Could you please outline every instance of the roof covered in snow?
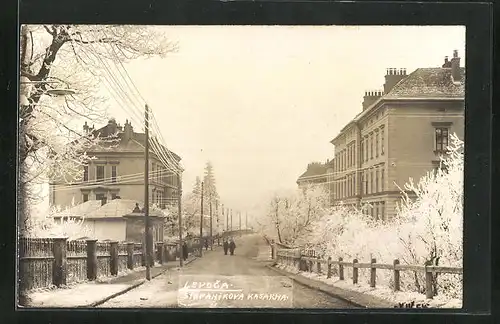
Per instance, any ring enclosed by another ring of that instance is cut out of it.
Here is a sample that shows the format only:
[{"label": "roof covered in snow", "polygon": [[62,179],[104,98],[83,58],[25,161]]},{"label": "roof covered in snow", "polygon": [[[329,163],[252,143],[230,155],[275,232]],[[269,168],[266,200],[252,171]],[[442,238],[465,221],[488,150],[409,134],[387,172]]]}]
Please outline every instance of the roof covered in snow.
[{"label": "roof covered in snow", "polygon": [[101,201],[99,200],[90,200],[86,202],[72,207],[54,215],[54,218],[67,217],[86,217],[86,216],[100,208],[101,208]]},{"label": "roof covered in snow", "polygon": [[[135,200],[121,199],[114,199],[105,204],[101,207],[93,212],[88,214],[86,218],[95,219],[119,218],[132,213],[137,203],[142,207],[142,203]],[[156,216],[163,217],[162,213],[150,207],[150,216]]]},{"label": "roof covered in snow", "polygon": [[455,82],[452,77],[452,72],[451,68],[419,68],[403,79],[393,87],[389,93],[385,94],[381,99],[416,98],[463,98],[465,93],[465,68],[460,68],[461,76],[461,81]]}]

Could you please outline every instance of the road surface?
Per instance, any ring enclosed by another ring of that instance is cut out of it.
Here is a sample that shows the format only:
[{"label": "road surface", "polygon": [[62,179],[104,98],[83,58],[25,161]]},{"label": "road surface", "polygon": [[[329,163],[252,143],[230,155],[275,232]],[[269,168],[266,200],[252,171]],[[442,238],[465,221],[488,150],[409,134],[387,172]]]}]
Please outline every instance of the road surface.
[{"label": "road surface", "polygon": [[161,308],[184,307],[221,308],[252,308],[256,307],[283,308],[355,308],[354,305],[298,284],[289,279],[266,267],[270,263],[270,249],[263,238],[255,233],[235,238],[236,246],[235,255],[224,255],[222,248],[214,246],[214,251],[204,252],[204,256],[181,269],[175,269],[157,277],[141,286],[111,300],[100,306],[105,308],[126,307],[148,307]]}]

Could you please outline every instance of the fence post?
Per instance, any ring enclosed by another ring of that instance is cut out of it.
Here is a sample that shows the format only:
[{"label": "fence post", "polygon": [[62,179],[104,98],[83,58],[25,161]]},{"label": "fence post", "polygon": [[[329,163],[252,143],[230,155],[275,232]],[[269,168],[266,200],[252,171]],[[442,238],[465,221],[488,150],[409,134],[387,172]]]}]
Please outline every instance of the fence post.
[{"label": "fence post", "polygon": [[399,270],[396,269],[400,262],[398,259],[396,259],[393,261],[394,267],[394,291],[400,291],[400,274]]},{"label": "fence post", "polygon": [[320,274],[321,272],[321,259],[319,255],[318,254],[317,260],[318,258],[317,265],[317,273]]},{"label": "fence post", "polygon": [[425,268],[425,275],[426,293],[426,298],[431,299],[433,298],[432,279],[432,272],[429,271],[426,265]]},{"label": "fence post", "polygon": [[116,276],[118,273],[118,242],[116,241],[111,241],[110,244],[110,269],[111,275],[112,275]]},{"label": "fence post", "polygon": [[357,284],[358,282],[358,268],[356,266],[358,262],[357,258],[356,260],[355,258],[353,261],[353,284]]},{"label": "fence post", "polygon": [[331,266],[331,260],[332,260],[331,256],[329,256],[327,262],[327,278],[331,278],[332,271]]},{"label": "fence post", "polygon": [[54,257],[53,274],[53,284],[58,287],[62,285],[66,285],[66,272],[67,261],[66,257],[67,245],[67,238],[54,238],[53,253]]},{"label": "fence post", "polygon": [[341,257],[338,258],[339,264],[339,278],[340,280],[344,280],[344,267],[342,263],[343,262],[343,258]]},{"label": "fence post", "polygon": [[163,264],[163,244],[165,243],[161,242],[157,242],[157,251],[159,264]]},{"label": "fence post", "polygon": [[132,242],[128,242],[126,243],[127,249],[127,268],[131,270],[133,270],[134,266],[134,260],[133,256],[134,250],[134,243]]},{"label": "fence post", "polygon": [[373,258],[371,260],[371,270],[370,283],[370,287],[374,288],[376,285],[376,268],[374,266],[375,262],[376,264],[376,260],[377,259]]},{"label": "fence post", "polygon": [[91,281],[96,280],[97,276],[97,239],[93,239],[89,240],[86,240],[87,256],[87,279]]}]

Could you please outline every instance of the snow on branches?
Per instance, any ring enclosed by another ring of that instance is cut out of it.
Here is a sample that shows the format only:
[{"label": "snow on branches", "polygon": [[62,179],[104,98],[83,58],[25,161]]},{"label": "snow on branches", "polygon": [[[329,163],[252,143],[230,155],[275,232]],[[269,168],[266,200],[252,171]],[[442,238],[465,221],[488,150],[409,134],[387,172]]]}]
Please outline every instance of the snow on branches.
[{"label": "snow on branches", "polygon": [[[322,201],[324,194],[313,196],[305,194],[298,199],[274,197],[267,218],[269,228],[273,227],[279,230],[282,242],[316,249],[321,256],[342,257],[346,260],[358,259],[368,263],[371,258],[376,258],[378,263],[392,263],[394,259],[399,259],[401,264],[418,265],[438,265],[454,267],[463,267],[463,153],[464,143],[455,135],[451,135],[451,144],[446,155],[442,157],[441,168],[429,172],[416,183],[411,178],[401,191],[402,199],[394,218],[384,221],[376,220],[360,210],[340,204],[326,209]],[[462,275],[440,274],[433,277],[433,292],[453,298],[462,298]],[[425,282],[423,272],[401,271],[401,289],[409,291],[425,292]],[[387,286],[393,286],[392,272],[388,271],[379,271],[377,282]],[[310,197],[316,207],[311,222],[308,221],[307,197]],[[411,198],[405,192],[414,192]],[[276,231],[272,236],[277,237]]]}]

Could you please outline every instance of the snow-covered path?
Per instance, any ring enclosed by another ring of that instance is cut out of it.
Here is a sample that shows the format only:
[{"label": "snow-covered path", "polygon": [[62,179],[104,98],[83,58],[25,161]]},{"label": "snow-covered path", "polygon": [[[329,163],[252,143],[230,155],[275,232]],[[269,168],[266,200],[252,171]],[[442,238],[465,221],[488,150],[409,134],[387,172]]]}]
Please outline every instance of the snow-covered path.
[{"label": "snow-covered path", "polygon": [[263,238],[258,235],[248,235],[241,237],[237,237],[235,241],[237,246],[235,255],[224,255],[222,248],[218,247],[213,251],[206,252],[203,257],[186,266],[182,270],[178,269],[166,273],[139,287],[113,299],[100,306],[108,308],[121,307],[152,307],[156,308],[177,307],[208,307],[225,308],[234,307],[245,308],[262,307],[325,308],[353,308],[352,305],[319,292],[293,283],[289,278],[283,277],[266,267],[269,263],[270,255],[269,248]]}]

